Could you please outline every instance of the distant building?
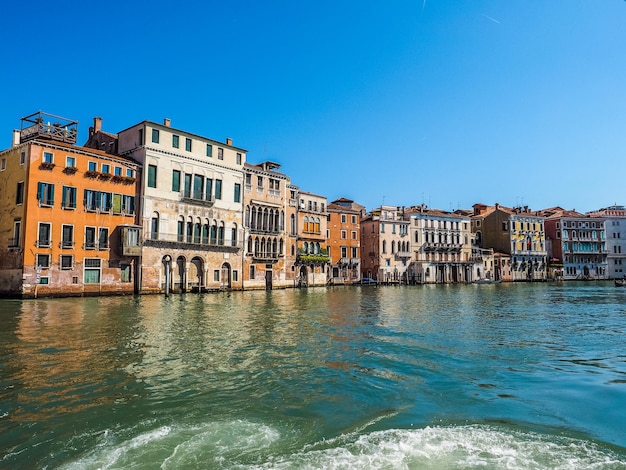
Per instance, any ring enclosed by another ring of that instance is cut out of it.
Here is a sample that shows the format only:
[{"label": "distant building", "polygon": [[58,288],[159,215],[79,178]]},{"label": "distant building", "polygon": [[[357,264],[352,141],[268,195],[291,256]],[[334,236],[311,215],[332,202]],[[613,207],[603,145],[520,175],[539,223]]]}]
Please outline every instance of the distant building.
[{"label": "distant building", "polygon": [[490,206],[482,204],[475,204],[472,219],[472,231],[474,232],[477,246],[484,248],[492,248],[494,252],[503,253],[511,257],[511,276],[513,281],[528,281],[545,280],[547,276],[547,254],[544,227],[544,217],[524,207],[510,208],[498,205]]},{"label": "distant building", "polygon": [[61,295],[131,294],[139,290],[139,257],[141,253],[142,231],[135,223],[137,201],[136,180],[141,168],[134,160],[75,145],[78,122],[40,112],[22,119],[21,131],[15,131],[12,147],[0,153],[0,288],[0,294],[27,297]]},{"label": "distant building", "polygon": [[607,262],[607,277],[614,279],[626,278],[626,207],[619,205],[614,205],[587,213],[590,217],[599,217],[604,219],[605,223]]},{"label": "distant building", "polygon": [[484,272],[478,271],[477,277],[472,275],[471,225],[470,216],[428,208],[424,205],[407,209],[406,216],[410,222],[410,240],[412,244],[410,251],[414,253],[414,258],[411,263],[410,272],[410,281],[420,283],[466,283],[485,276]]},{"label": "distant building", "polygon": [[244,168],[244,236],[245,244],[243,278],[243,288],[248,289],[268,289],[294,286],[296,276],[295,269],[297,233],[295,220],[296,216],[296,193],[290,182],[289,177],[277,171],[281,168],[278,163],[267,161],[256,165],[245,163]]},{"label": "distant building", "polygon": [[327,205],[328,217],[328,235],[327,244],[330,256],[330,266],[329,281],[333,283],[352,283],[360,280],[361,270],[360,221],[365,212],[365,207],[347,198],[340,198]]},{"label": "distant building", "polygon": [[403,210],[395,206],[383,205],[367,214],[361,219],[361,246],[362,250],[361,263],[362,277],[372,278],[382,283],[411,283],[408,270],[411,258],[411,242],[409,236],[409,220],[405,219]]},{"label": "distant building", "polygon": [[243,171],[247,150],[233,146],[231,139],[221,142],[171,127],[169,118],[161,124],[145,120],[118,133],[118,150],[121,155],[134,159],[142,164],[144,170],[139,185],[142,197],[139,206],[139,222],[144,230],[144,244],[141,255],[141,292],[183,292],[242,288],[243,249]]}]

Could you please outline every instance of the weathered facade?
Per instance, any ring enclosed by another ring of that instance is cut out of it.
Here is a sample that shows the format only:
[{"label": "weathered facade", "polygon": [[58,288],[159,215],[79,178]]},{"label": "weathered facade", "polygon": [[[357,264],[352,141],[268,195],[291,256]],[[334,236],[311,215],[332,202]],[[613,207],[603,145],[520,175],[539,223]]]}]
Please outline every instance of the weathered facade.
[{"label": "weathered facade", "polygon": [[0,294],[28,297],[115,294],[131,294],[138,290],[137,270],[142,238],[141,228],[135,225],[136,198],[136,180],[140,167],[135,161],[93,149],[76,146],[77,122],[40,112],[22,119],[22,129],[14,133],[13,147],[0,153]]},{"label": "weathered facade", "polygon": [[246,150],[233,146],[230,139],[220,142],[171,127],[170,119],[165,119],[163,124],[144,121],[118,133],[118,150],[121,155],[134,159],[142,164],[144,169],[140,182],[141,200],[139,207],[139,223],[144,229],[144,244],[141,254],[141,292],[179,292],[242,288],[243,247],[243,167],[245,163]]},{"label": "weathered facade", "polygon": [[348,284],[360,281],[361,271],[360,222],[365,209],[364,207],[347,198],[340,198],[327,205],[328,217],[328,236],[327,243],[330,257],[329,274],[329,282],[336,284]]},{"label": "weathered facade", "polygon": [[280,167],[278,163],[268,161],[255,165],[246,163],[244,167],[244,223],[245,235],[243,279],[243,288],[248,289],[266,289],[294,287],[296,278],[295,264],[297,235],[296,226],[296,190],[291,186],[289,177],[277,171]]}]

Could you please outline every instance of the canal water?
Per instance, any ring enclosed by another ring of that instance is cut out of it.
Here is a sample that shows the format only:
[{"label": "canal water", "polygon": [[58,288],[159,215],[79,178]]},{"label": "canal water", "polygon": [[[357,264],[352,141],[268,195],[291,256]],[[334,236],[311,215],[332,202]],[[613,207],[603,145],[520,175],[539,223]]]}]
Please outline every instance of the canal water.
[{"label": "canal water", "polygon": [[0,301],[0,469],[127,469],[380,469],[531,468],[590,469],[626,469],[626,290],[604,283],[403,286],[399,287],[345,287],[194,295]]}]

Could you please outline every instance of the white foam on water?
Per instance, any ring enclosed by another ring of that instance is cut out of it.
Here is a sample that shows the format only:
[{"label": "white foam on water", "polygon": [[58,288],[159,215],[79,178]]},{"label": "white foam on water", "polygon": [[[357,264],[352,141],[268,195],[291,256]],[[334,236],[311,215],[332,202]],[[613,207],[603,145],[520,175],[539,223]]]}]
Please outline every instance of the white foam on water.
[{"label": "white foam on water", "polygon": [[590,469],[626,469],[626,457],[593,442],[550,434],[517,431],[495,426],[481,425],[428,427],[421,429],[393,429],[362,434],[362,430],[304,446],[297,452],[287,451],[293,444],[292,436],[281,436],[280,432],[268,425],[241,420],[189,425],[162,426],[119,443],[110,442],[64,468],[97,469],[125,468],[142,469],[226,468],[231,469],[412,469],[548,469],[567,470]]}]

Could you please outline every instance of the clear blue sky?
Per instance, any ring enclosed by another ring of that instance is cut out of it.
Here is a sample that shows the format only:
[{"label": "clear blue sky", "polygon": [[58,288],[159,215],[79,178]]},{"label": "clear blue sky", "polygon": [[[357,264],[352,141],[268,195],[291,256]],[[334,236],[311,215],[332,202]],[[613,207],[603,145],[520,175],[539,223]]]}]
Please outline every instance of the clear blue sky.
[{"label": "clear blue sky", "polygon": [[113,133],[145,119],[161,122],[167,116],[175,127],[222,141],[231,136],[233,144],[247,149],[249,163],[274,159],[301,189],[327,196],[330,201],[344,195],[372,209],[383,203],[402,206],[423,203],[438,209],[470,208],[475,202],[528,205],[534,210],[556,205],[585,212],[626,200],[626,2],[622,0],[424,0],[208,1],[36,2],[12,2],[2,7],[0,148],[10,147],[12,129],[19,128],[20,118],[40,110],[79,121],[79,141],[83,144],[94,116],[102,116],[104,129]]}]

